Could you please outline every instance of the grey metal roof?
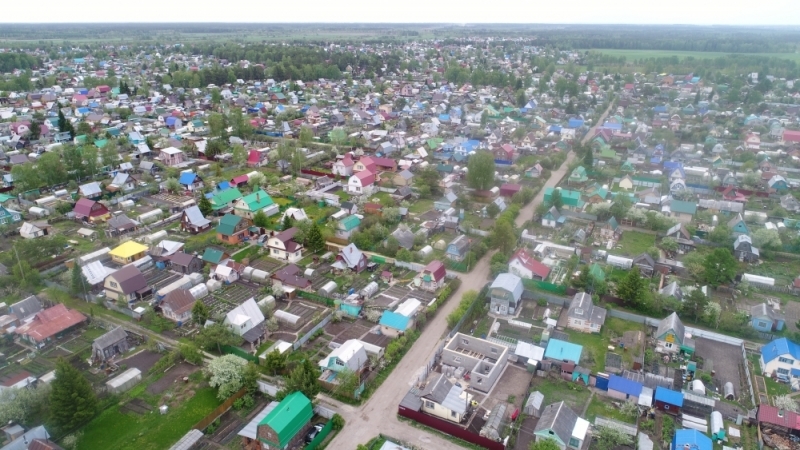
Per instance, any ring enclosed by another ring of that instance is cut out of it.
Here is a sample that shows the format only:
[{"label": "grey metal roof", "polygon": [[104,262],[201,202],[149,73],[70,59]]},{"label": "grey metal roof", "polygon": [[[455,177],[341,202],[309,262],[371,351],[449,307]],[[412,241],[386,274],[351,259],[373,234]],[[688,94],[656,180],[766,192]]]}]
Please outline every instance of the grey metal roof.
[{"label": "grey metal roof", "polygon": [[669,331],[672,330],[676,336],[680,343],[682,343],[684,338],[685,330],[684,326],[676,313],[674,312],[666,318],[659,322],[659,325],[656,333],[656,337],[659,338]]},{"label": "grey metal roof", "polygon": [[750,313],[751,311],[751,316],[755,318],[760,317],[767,317],[772,320],[784,320],[784,315],[770,307],[766,303],[762,303],[751,307]]},{"label": "grey metal roof", "polygon": [[569,317],[587,320],[590,316],[593,305],[591,296],[588,293],[580,292],[575,294],[570,304],[568,312]]},{"label": "grey metal roof", "polygon": [[667,285],[662,288],[659,292],[659,294],[669,297],[674,297],[679,299],[683,296],[677,283],[677,281],[673,281]]},{"label": "grey metal roof", "polygon": [[23,320],[34,315],[43,309],[40,301],[34,294],[18,302],[13,304],[9,307],[10,313],[16,315],[18,319]]},{"label": "grey metal roof", "polygon": [[540,391],[535,391],[530,394],[527,400],[525,405],[525,409],[531,407],[536,410],[540,409],[544,400],[544,396]]},{"label": "grey metal roof", "polygon": [[193,429],[188,432],[175,444],[169,450],[188,450],[192,449],[197,442],[203,438],[204,434],[202,431]]},{"label": "grey metal roof", "polygon": [[438,374],[438,376],[427,384],[420,394],[420,397],[422,397],[440,404],[443,404],[453,385],[449,382],[443,374]]},{"label": "grey metal roof", "polygon": [[91,182],[80,186],[79,189],[82,195],[87,197],[96,195],[101,194],[102,190],[99,183],[95,182]]},{"label": "grey metal roof", "polygon": [[276,401],[272,401],[256,415],[253,418],[243,429],[238,432],[238,435],[252,439],[257,439],[257,428],[259,423],[275,408],[280,404]]},{"label": "grey metal roof", "polygon": [[204,217],[198,206],[195,205],[188,208],[184,211],[190,223],[194,226],[199,227],[203,227],[209,225],[210,221]]},{"label": "grey metal roof", "polygon": [[415,411],[419,411],[422,405],[422,401],[419,395],[412,390],[407,393],[401,401],[399,405],[405,408]]},{"label": "grey metal roof", "polygon": [[551,430],[559,437],[562,442],[569,443],[574,428],[578,418],[577,414],[568,407],[563,400],[557,403],[551,404],[544,408],[542,412],[541,417],[535,428],[535,433],[540,431]]},{"label": "grey metal roof", "polygon": [[104,349],[118,342],[127,338],[127,334],[122,327],[117,327],[95,339],[93,343],[93,347],[99,349]]},{"label": "grey metal roof", "polygon": [[463,391],[464,390],[460,387],[453,385],[450,389],[443,402],[442,401],[442,406],[446,408],[459,414],[464,414],[467,409],[467,399],[461,399],[460,397]]},{"label": "grey metal roof", "polygon": [[507,273],[500,273],[492,283],[491,288],[492,289],[498,288],[503,289],[511,293],[517,301],[521,296],[523,291],[523,286],[521,278],[513,274]]}]

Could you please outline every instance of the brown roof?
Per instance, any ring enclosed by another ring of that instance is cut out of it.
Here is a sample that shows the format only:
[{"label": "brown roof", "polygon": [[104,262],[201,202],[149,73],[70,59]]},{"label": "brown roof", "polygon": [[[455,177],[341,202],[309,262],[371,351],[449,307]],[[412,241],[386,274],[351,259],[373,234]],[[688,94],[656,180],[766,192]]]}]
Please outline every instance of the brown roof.
[{"label": "brown roof", "polygon": [[33,321],[16,329],[15,332],[21,335],[27,335],[35,341],[40,342],[61,332],[86,320],[85,316],[77,311],[68,309],[62,303],[37,313]]},{"label": "brown roof", "polygon": [[174,254],[170,257],[170,261],[174,264],[184,267],[188,267],[192,261],[195,257],[194,255],[179,251]]},{"label": "brown roof", "polygon": [[121,291],[125,294],[129,294],[145,288],[147,288],[147,283],[139,268],[133,265],[127,265],[118,270],[110,275],[119,285]]},{"label": "brown roof", "polygon": [[0,379],[0,385],[6,387],[10,387],[23,380],[27,378],[32,376],[32,374],[24,370],[17,373]]},{"label": "brown roof", "polygon": [[196,301],[190,292],[184,289],[177,289],[168,293],[162,303],[162,310],[164,307],[168,307],[176,314],[181,314],[191,309]]}]

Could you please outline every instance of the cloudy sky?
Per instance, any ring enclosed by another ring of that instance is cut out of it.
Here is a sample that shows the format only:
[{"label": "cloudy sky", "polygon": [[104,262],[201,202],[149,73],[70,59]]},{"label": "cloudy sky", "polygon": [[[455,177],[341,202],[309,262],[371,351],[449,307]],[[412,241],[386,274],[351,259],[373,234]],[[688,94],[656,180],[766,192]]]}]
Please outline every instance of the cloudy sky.
[{"label": "cloudy sky", "polygon": [[800,0],[772,0],[764,3],[740,1],[702,0],[673,0],[665,3],[645,0],[617,0],[612,2],[593,0],[548,1],[502,0],[483,1],[423,0],[405,0],[397,2],[366,0],[348,0],[341,2],[326,0],[306,0],[286,3],[270,1],[213,2],[206,0],[183,2],[156,0],[138,0],[134,2],[113,2],[94,0],[38,0],[32,3],[8,0],[3,2],[3,13],[0,17],[0,23],[79,22],[334,22],[457,23],[615,23],[638,24],[718,24],[755,25],[800,25]]}]

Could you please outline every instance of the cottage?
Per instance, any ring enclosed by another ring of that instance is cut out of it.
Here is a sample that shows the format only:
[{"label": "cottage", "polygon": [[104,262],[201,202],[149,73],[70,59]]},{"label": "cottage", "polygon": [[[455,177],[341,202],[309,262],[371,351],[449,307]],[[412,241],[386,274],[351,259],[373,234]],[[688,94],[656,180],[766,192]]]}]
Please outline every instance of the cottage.
[{"label": "cottage", "polygon": [[257,212],[261,211],[267,216],[271,216],[277,214],[280,210],[279,205],[275,204],[272,198],[264,190],[261,189],[239,199],[234,202],[234,214],[238,216],[252,220]]},{"label": "cottage", "polygon": [[268,239],[266,246],[271,257],[276,259],[289,261],[293,263],[302,259],[302,255],[303,245],[295,240],[294,238],[299,230],[295,227],[290,228],[275,234]]},{"label": "cottage", "polygon": [[175,289],[168,293],[160,304],[161,312],[166,319],[176,322],[180,325],[189,321],[192,316],[192,310],[196,301],[194,297],[190,291],[185,289]]},{"label": "cottage", "polygon": [[123,328],[118,326],[107,332],[94,340],[92,346],[92,360],[96,362],[103,362],[113,358],[117,355],[122,355],[130,349],[127,338],[127,333]]},{"label": "cottage", "polygon": [[679,416],[684,401],[684,397],[683,393],[674,391],[657,385],[655,392],[654,399],[654,406],[658,409],[671,415]]},{"label": "cottage", "polygon": [[332,170],[333,174],[343,177],[349,177],[353,175],[353,168],[355,164],[352,158],[351,153],[347,152],[343,158],[337,160],[333,165]]},{"label": "cottage", "polygon": [[73,209],[76,219],[82,220],[86,222],[95,223],[105,221],[110,217],[110,213],[107,207],[101,203],[85,198],[81,198],[76,203]]},{"label": "cottage", "polygon": [[157,158],[160,162],[166,166],[171,167],[181,166],[184,162],[184,154],[181,150],[174,147],[168,147],[161,150]]},{"label": "cottage", "polygon": [[676,280],[671,282],[659,290],[659,294],[667,298],[673,298],[681,302],[683,298],[683,294],[681,289]]},{"label": "cottage", "polygon": [[741,262],[754,263],[758,262],[760,255],[760,250],[752,245],[752,239],[746,235],[739,235],[734,242],[733,246],[735,258]]},{"label": "cottage", "polygon": [[550,268],[532,257],[523,247],[514,253],[509,262],[509,271],[513,274],[523,279],[544,280],[549,276]]},{"label": "cottage", "polygon": [[13,315],[19,323],[26,322],[39,312],[43,310],[43,307],[40,300],[34,294],[13,304],[9,308],[9,315]]},{"label": "cottage", "polygon": [[345,217],[338,222],[335,232],[335,237],[342,239],[349,239],[354,232],[358,231],[361,221],[359,217],[354,215],[349,216]]},{"label": "cottage", "polygon": [[523,286],[521,278],[515,275],[508,273],[501,273],[495,279],[491,285],[489,290],[490,302],[490,309],[492,313],[507,315],[513,315],[520,304],[523,291]]},{"label": "cottage", "polygon": [[776,377],[782,381],[790,383],[795,390],[800,384],[800,346],[787,338],[778,338],[761,347],[761,355],[759,361],[760,367],[762,372],[765,376]]},{"label": "cottage", "polygon": [[227,214],[221,218],[216,229],[217,235],[217,239],[229,244],[237,244],[246,238],[246,234],[251,223],[249,219],[233,214]]},{"label": "cottage", "polygon": [[653,258],[649,254],[645,252],[637,256],[633,260],[633,266],[638,267],[640,272],[640,276],[647,278],[651,278],[653,276],[655,269],[655,262]]},{"label": "cottage", "polygon": [[62,336],[67,332],[73,329],[87,320],[86,316],[77,311],[68,309],[62,304],[58,304],[50,308],[38,312],[31,321],[16,328],[15,332],[22,339],[40,348],[45,345],[53,339]]},{"label": "cottage", "polygon": [[673,199],[669,206],[669,216],[674,218],[679,222],[686,225],[692,221],[697,209],[697,205],[695,202],[683,201]]},{"label": "cottage", "polygon": [[394,186],[411,186],[413,183],[414,174],[407,169],[402,171],[395,174],[392,179]]},{"label": "cottage", "polygon": [[20,229],[20,236],[26,239],[35,239],[40,237],[44,237],[52,234],[53,227],[45,221],[38,221],[36,222],[25,222]]},{"label": "cottage", "polygon": [[203,262],[198,256],[180,251],[178,251],[173,254],[168,256],[168,260],[170,263],[170,268],[174,271],[183,274],[199,273],[202,272]]},{"label": "cottage", "polygon": [[121,265],[125,265],[141,259],[145,257],[149,247],[130,240],[111,250],[109,253],[113,262]]},{"label": "cottage", "polygon": [[419,273],[415,279],[415,285],[428,292],[435,292],[446,284],[446,269],[443,263],[437,260],[433,260],[424,267]]},{"label": "cottage", "polygon": [[279,287],[286,291],[297,289],[307,289],[312,285],[311,281],[304,277],[303,269],[294,264],[290,264],[273,273],[271,277],[274,289]]},{"label": "cottage", "polygon": [[342,270],[346,268],[358,273],[359,273],[366,269],[367,263],[367,256],[362,252],[352,243],[346,246],[347,247],[342,248],[336,258],[336,262],[332,266],[338,269]]},{"label": "cottage", "polygon": [[741,213],[739,213],[729,220],[727,223],[728,228],[732,231],[733,236],[737,238],[742,235],[750,236],[750,231],[748,226],[745,221]]},{"label": "cottage", "polygon": [[472,397],[461,387],[453,384],[442,374],[436,374],[433,379],[429,380],[425,387],[419,394],[422,403],[421,407],[421,411],[444,420],[459,423],[466,417]]},{"label": "cottage", "polygon": [[250,298],[226,314],[225,318],[223,323],[231,328],[235,334],[239,335],[250,344],[259,344],[264,335],[265,331],[264,323],[265,319],[263,314],[254,299]]},{"label": "cottage", "polygon": [[750,308],[750,323],[752,328],[765,333],[770,333],[774,331],[782,331],[785,323],[785,315],[766,303],[761,303]]},{"label": "cottage", "polygon": [[656,352],[661,353],[676,353],[680,352],[689,354],[693,354],[695,350],[695,345],[694,340],[686,336],[685,328],[677,314],[674,312],[667,317],[659,322],[655,336],[657,343]]},{"label": "cottage", "polygon": [[613,374],[610,374],[608,382],[608,396],[617,399],[625,401],[630,401],[634,403],[638,403],[638,399],[642,392],[643,385],[636,381]]},{"label": "cottage", "polygon": [[567,216],[562,216],[556,206],[551,206],[549,210],[542,216],[541,222],[542,226],[551,228],[555,228],[565,220]]},{"label": "cottage", "polygon": [[619,240],[621,237],[623,231],[617,221],[615,217],[611,217],[610,219],[601,225],[600,225],[599,229],[600,235],[602,239],[611,240]]},{"label": "cottage", "polygon": [[215,213],[219,213],[230,210],[238,200],[243,197],[238,188],[228,188],[223,190],[218,190],[216,194],[211,197],[212,208]]},{"label": "cottage", "polygon": [[590,423],[584,419],[579,417],[564,401],[551,404],[545,407],[541,414],[541,416],[534,429],[534,434],[536,442],[548,439],[554,441],[560,450],[566,450],[567,449],[578,450],[582,449],[588,434]]},{"label": "cottage", "polygon": [[179,182],[185,191],[192,192],[203,190],[204,184],[203,180],[201,176],[195,173],[191,172],[185,172],[180,174]]},{"label": "cottage", "polygon": [[347,191],[354,195],[371,195],[375,186],[376,177],[370,170],[366,170],[357,172],[348,178]]},{"label": "cottage", "polygon": [[325,357],[319,361],[318,365],[322,372],[329,371],[336,373],[347,371],[355,373],[360,373],[365,367],[369,363],[369,359],[363,343],[357,339],[351,339],[346,341],[332,351]]},{"label": "cottage", "polygon": [[106,297],[111,300],[124,300],[130,303],[150,292],[150,288],[139,268],[132,264],[130,264],[112,273],[106,277],[103,284]]},{"label": "cottage", "polygon": [[529,168],[525,171],[525,176],[528,178],[538,178],[543,174],[544,170],[542,166],[538,163],[533,166]]},{"label": "cottage", "polygon": [[4,206],[0,206],[0,225],[4,225],[16,223],[20,222],[22,219],[22,215],[20,212],[7,208]]},{"label": "cottage", "polygon": [[463,261],[471,246],[471,242],[467,235],[459,235],[450,242],[447,246],[445,256],[450,260],[459,262]]},{"label": "cottage", "polygon": [[587,182],[588,178],[586,170],[583,166],[577,166],[572,172],[569,177],[568,181],[571,183],[582,183]]},{"label": "cottage", "polygon": [[211,228],[211,222],[204,217],[198,206],[195,205],[183,210],[180,221],[181,230],[193,234],[197,234],[206,231]]},{"label": "cottage", "polygon": [[594,305],[591,295],[584,292],[575,293],[568,310],[568,319],[567,328],[572,329],[586,333],[599,333],[604,323],[607,313],[606,309]]},{"label": "cottage", "polygon": [[298,391],[288,395],[258,424],[256,432],[256,439],[243,438],[248,446],[256,441],[261,444],[254,448],[286,449],[301,445],[301,441],[314,415],[312,403],[304,394]]}]

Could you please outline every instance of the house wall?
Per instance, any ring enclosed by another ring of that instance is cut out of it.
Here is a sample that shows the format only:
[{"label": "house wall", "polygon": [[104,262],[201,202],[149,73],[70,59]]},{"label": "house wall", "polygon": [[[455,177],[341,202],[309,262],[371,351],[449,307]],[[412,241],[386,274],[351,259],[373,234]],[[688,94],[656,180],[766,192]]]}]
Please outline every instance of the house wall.
[{"label": "house wall", "polygon": [[191,316],[191,310],[187,311],[182,314],[177,314],[170,308],[162,308],[162,312],[164,317],[175,322],[186,322]]},{"label": "house wall", "polygon": [[679,213],[672,212],[671,215],[674,218],[679,222],[683,224],[687,224],[691,223],[693,217],[691,214]]},{"label": "house wall", "polygon": [[607,396],[624,401],[628,400],[638,404],[638,396],[628,396],[626,393],[610,389],[607,392]]},{"label": "house wall", "polygon": [[753,317],[751,321],[751,327],[759,331],[768,332],[772,331],[773,327],[773,323],[770,319],[766,318],[757,317]]},{"label": "house wall", "polygon": [[107,277],[104,282],[104,288],[106,297],[110,299],[116,300],[122,297],[129,301],[133,300],[135,297],[135,293],[131,293],[126,296],[121,291],[117,282],[111,277]]},{"label": "house wall", "polygon": [[542,221],[542,226],[552,228],[556,228],[557,224],[555,220],[547,219],[543,218]]},{"label": "house wall", "polygon": [[[514,259],[509,266],[509,269],[511,273],[525,279],[534,279],[533,273],[529,270],[520,264],[519,259]],[[539,276],[534,278],[541,279]]]},{"label": "house wall", "polygon": [[567,328],[568,328],[585,333],[595,333],[599,332],[601,327],[597,324],[594,324],[590,321],[574,318],[568,318]]},{"label": "house wall", "polygon": [[672,342],[664,340],[658,340],[658,344],[665,352],[674,353],[678,353],[680,350],[680,345],[677,340],[673,340]]},{"label": "house wall", "polygon": [[217,238],[221,241],[233,244],[237,244],[242,241],[241,240],[242,235],[245,233],[241,232],[230,236],[226,236],[220,233],[217,233]]},{"label": "house wall", "polygon": [[445,433],[490,450],[505,450],[505,446],[500,442],[496,442],[464,428],[459,425],[422,412],[409,409],[399,405],[398,412],[399,415],[407,418]]},{"label": "house wall", "polygon": [[[792,368],[800,369],[800,360],[795,360],[791,355],[787,354],[788,355],[782,355],[771,361],[762,363],[762,367],[764,375],[770,376],[774,373],[782,374],[790,377]],[[783,358],[794,362],[792,363],[779,361]]]},{"label": "house wall", "polygon": [[422,398],[423,405],[422,406],[422,411],[440,418],[456,423],[460,423],[462,415],[455,412],[435,402]]}]

